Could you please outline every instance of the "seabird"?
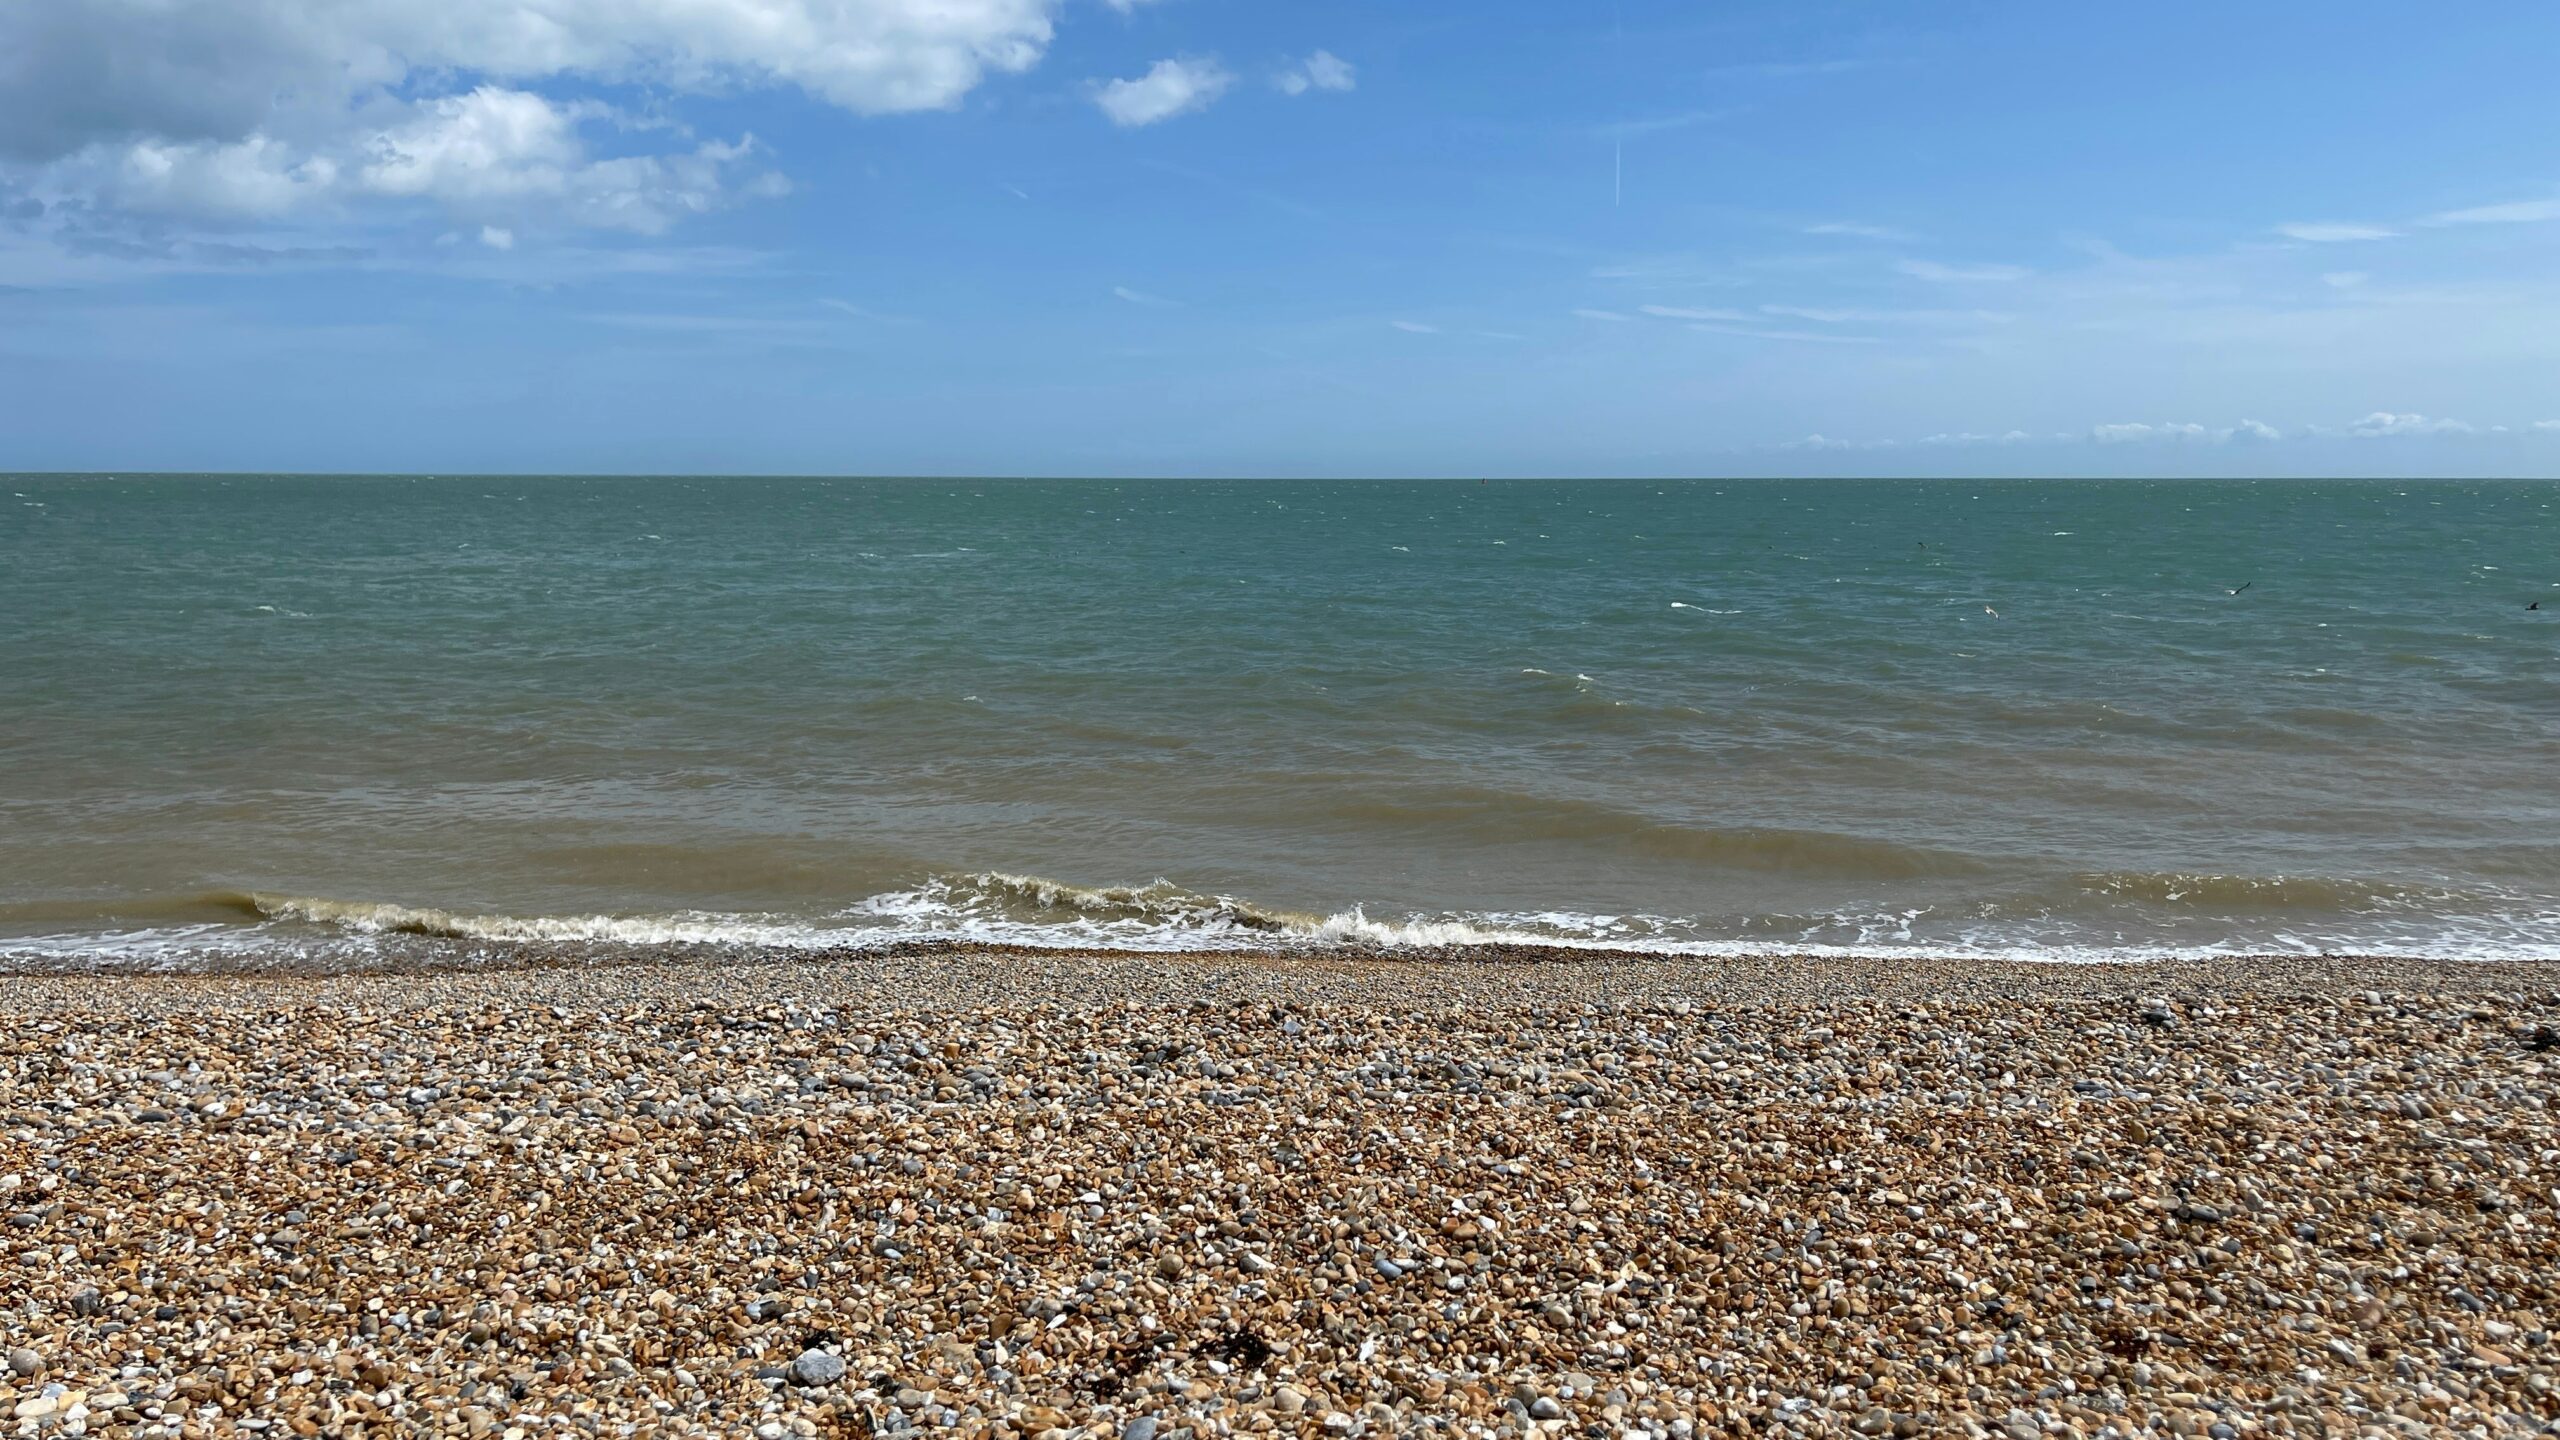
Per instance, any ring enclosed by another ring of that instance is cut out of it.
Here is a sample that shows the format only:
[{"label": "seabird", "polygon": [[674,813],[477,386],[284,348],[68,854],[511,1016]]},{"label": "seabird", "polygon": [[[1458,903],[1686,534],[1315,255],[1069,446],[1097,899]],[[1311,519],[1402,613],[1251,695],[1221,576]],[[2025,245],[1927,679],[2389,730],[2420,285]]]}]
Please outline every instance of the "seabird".
[{"label": "seabird", "polygon": [[2001,618],[1999,612],[1992,606],[1986,604],[1984,608],[1984,613],[1994,618]]},{"label": "seabird", "polygon": [[2240,587],[2228,591],[2227,594],[2234,597],[2239,595],[2253,586],[2254,582],[2246,582]]},{"label": "seabird", "polygon": [[2540,603],[2536,600],[2528,604],[2527,609],[2530,611],[2538,611]]}]

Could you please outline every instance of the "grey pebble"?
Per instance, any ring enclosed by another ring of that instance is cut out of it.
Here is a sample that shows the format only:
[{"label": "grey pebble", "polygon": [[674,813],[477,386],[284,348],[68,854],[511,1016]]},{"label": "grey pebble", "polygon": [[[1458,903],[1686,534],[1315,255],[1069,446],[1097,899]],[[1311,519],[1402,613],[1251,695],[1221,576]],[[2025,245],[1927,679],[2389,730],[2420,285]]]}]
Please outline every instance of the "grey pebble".
[{"label": "grey pebble", "polygon": [[846,1371],[845,1363],[840,1357],[822,1350],[811,1349],[799,1354],[790,1367],[790,1378],[796,1384],[806,1387],[830,1385],[843,1378]]}]

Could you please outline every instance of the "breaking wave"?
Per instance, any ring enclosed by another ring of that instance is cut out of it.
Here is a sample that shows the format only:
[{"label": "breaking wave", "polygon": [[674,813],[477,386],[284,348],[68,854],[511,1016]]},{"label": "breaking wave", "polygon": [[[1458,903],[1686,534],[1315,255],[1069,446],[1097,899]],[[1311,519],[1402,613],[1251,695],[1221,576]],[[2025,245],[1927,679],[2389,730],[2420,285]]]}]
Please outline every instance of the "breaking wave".
[{"label": "breaking wave", "polygon": [[1703,916],[1545,911],[1372,914],[1367,907],[1295,911],[1157,880],[1144,885],[1086,886],[1032,875],[981,872],[937,875],[824,914],[751,914],[693,910],[653,914],[522,915],[389,902],[227,891],[132,903],[0,905],[0,969],[297,969],[430,968],[540,960],[590,961],[655,953],[872,951],[929,944],[1163,952],[1452,952],[1526,949],[1733,958],[1848,956],[2043,961],[2146,961],[2243,956],[2382,954],[2439,960],[2560,960],[2560,911],[2528,898],[2316,878],[2124,872],[2083,875],[2046,889],[1938,903],[1870,904],[1822,912]]}]

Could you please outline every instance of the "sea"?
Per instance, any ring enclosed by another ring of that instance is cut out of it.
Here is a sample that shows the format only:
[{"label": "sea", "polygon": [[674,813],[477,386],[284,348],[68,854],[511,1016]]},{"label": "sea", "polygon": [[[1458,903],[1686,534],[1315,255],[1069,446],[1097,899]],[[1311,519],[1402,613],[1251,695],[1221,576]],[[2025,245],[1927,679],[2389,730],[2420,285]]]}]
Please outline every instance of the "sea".
[{"label": "sea", "polygon": [[1344,949],[1403,956],[1524,945],[1706,956],[1969,957],[2036,962],[2381,954],[2449,960],[2560,959],[2560,483],[1994,480],[1346,481],[95,475],[0,476],[0,970],[341,969],[596,962],[968,942],[1159,951]]}]

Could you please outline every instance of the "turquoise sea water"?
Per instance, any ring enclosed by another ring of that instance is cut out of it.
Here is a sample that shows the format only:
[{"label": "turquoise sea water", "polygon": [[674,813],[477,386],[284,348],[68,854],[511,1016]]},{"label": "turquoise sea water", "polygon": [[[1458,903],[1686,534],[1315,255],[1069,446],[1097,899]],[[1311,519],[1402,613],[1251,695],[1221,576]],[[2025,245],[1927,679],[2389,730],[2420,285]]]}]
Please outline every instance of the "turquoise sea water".
[{"label": "turquoise sea water", "polygon": [[0,479],[0,965],[437,963],[654,946],[870,944],[947,936],[1158,947],[1533,939],[1708,952],[1860,951],[2082,958],[2204,952],[2560,956],[2560,485],[2541,482],[1259,482],[18,476]]}]

